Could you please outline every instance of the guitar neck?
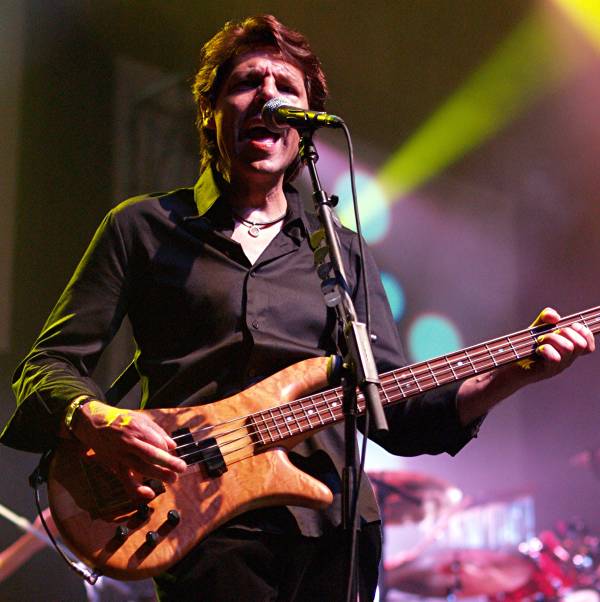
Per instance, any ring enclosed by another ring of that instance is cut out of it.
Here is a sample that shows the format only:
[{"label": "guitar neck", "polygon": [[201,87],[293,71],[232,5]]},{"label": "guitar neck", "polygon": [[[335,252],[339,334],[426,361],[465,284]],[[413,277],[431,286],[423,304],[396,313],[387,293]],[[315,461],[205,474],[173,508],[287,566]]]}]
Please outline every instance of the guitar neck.
[{"label": "guitar neck", "polygon": [[[380,375],[380,395],[384,406],[392,405],[415,395],[492,370],[498,367],[521,361],[526,369],[533,361],[538,337],[547,332],[570,326],[576,322],[584,324],[596,335],[600,330],[600,306],[562,318],[555,326],[547,324],[529,328],[429,360],[406,366]],[[341,386],[259,412],[252,417],[260,443],[269,445],[343,421],[343,392]],[[356,397],[359,415],[365,412],[365,399],[360,391]]]}]

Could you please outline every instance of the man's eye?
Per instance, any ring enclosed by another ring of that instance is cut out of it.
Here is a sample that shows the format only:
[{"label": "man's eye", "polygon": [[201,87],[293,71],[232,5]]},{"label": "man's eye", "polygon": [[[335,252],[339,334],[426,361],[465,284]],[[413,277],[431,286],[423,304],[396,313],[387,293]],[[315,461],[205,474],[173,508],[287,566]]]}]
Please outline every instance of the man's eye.
[{"label": "man's eye", "polygon": [[284,93],[297,96],[298,92],[296,88],[293,85],[281,84],[278,87],[279,90]]},{"label": "man's eye", "polygon": [[255,80],[249,78],[245,78],[245,79],[238,80],[238,81],[234,83],[233,87],[234,89],[247,88],[251,88],[256,86],[257,84]]}]

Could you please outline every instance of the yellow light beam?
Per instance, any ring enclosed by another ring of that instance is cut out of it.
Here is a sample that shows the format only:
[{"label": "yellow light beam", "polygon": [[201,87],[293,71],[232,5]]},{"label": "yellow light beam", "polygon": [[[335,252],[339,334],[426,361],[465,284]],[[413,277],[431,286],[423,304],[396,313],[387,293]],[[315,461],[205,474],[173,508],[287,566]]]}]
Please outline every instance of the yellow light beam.
[{"label": "yellow light beam", "polygon": [[452,95],[390,159],[378,172],[377,181],[386,193],[386,198],[395,201],[438,173],[494,134],[519,114],[552,85],[560,81],[567,71],[568,66],[553,46],[552,36],[541,12],[537,10],[524,19],[501,44],[496,51],[468,80],[456,93]]},{"label": "yellow light beam", "polygon": [[570,18],[572,22],[582,30],[596,47],[600,50],[600,2],[597,0],[553,0],[556,5]]}]

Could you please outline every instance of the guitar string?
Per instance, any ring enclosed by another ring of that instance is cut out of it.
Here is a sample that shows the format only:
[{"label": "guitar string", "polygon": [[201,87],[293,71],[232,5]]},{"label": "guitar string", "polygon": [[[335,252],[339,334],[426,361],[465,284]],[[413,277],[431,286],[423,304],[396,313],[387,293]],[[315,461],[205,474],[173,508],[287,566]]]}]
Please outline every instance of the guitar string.
[{"label": "guitar string", "polygon": [[[204,457],[200,460],[186,467],[186,471],[198,464],[203,464],[213,459],[218,459],[221,455],[222,459],[247,449],[251,450],[248,455],[233,459],[228,465],[253,457],[255,448],[262,446],[266,446],[268,444],[253,441],[237,447],[233,449],[226,450],[225,448],[241,440],[251,439],[251,435],[248,431],[245,425],[231,431],[230,433],[240,430],[247,431],[242,437],[209,446],[201,451],[206,451],[210,449],[218,449],[218,452],[208,457]],[[386,400],[390,403],[406,397],[394,382],[393,392],[388,395],[385,389],[395,378],[387,378],[387,382],[382,384],[382,388],[386,394]],[[327,398],[319,402],[313,402],[313,406],[326,406],[326,409],[330,409],[334,416],[329,417],[330,421],[334,422],[343,415],[338,407],[336,411],[329,405]],[[288,430],[293,431],[285,437],[303,433],[303,426],[300,421],[293,425],[288,425]],[[252,434],[257,433],[261,434],[266,433],[271,436],[272,427],[258,428]],[[483,371],[489,368],[494,368],[496,363],[488,361],[486,365],[482,365],[479,369]],[[124,490],[119,483],[116,488],[113,483],[112,488],[113,496],[117,491],[117,487],[120,494]],[[515,345],[513,351],[520,351],[526,348],[528,349],[530,345]],[[197,450],[189,454],[185,454],[179,457],[183,459],[197,453]],[[274,420],[272,416],[267,418],[261,416],[261,419],[265,425],[268,419]],[[180,449],[196,443],[197,442],[181,445],[176,449]],[[247,417],[239,417],[234,420],[240,421],[244,421]],[[304,419],[310,425],[310,420],[307,415]],[[359,394],[359,403],[365,399]],[[217,434],[215,438],[225,436],[222,434]],[[254,416],[260,416],[261,412],[257,412]],[[275,443],[278,440],[274,439],[271,443]],[[330,394],[337,389],[327,392]],[[296,402],[291,402],[288,406]],[[305,409],[301,407],[301,412]],[[110,491],[105,494],[110,495]],[[456,379],[452,378],[449,382]],[[326,423],[321,426],[327,426]],[[276,426],[274,430],[278,430]],[[282,408],[286,406],[279,406]]]},{"label": "guitar string", "polygon": [[[260,434],[267,433],[271,438],[271,429],[276,430],[278,436],[274,441],[296,434],[292,430],[289,419],[294,418],[294,414],[300,414],[300,421],[305,420],[311,426],[313,426],[310,420],[314,415],[322,423],[316,426],[327,425],[331,420],[324,422],[320,413],[322,409],[333,411],[328,403],[332,400],[325,398],[326,393],[322,393],[324,399],[320,401],[313,400],[313,397],[304,398],[310,400],[312,404],[311,408],[307,411],[305,407],[300,403],[303,400],[297,400],[280,406],[276,406],[270,410],[263,410],[252,415],[244,416],[235,418],[236,421],[244,421],[249,417],[258,418],[266,428],[257,428],[252,430],[252,434]],[[437,370],[436,376],[443,382],[438,382],[432,373],[428,376],[428,380],[440,385],[447,384],[455,380],[453,371],[448,367],[442,371]],[[476,358],[472,363],[475,370],[483,371],[498,365],[495,361],[489,362],[486,353],[479,355],[486,355],[487,365],[481,365],[481,360]],[[215,437],[223,437],[241,430],[248,431],[245,424],[237,428],[229,431],[215,433]],[[386,387],[392,381],[398,381],[393,374],[391,380],[389,377],[382,380],[382,387],[384,394],[390,394]],[[236,439],[230,439],[221,445],[229,445],[241,439],[245,438],[250,435],[246,434]],[[512,346],[511,351],[519,352],[523,350],[523,345]],[[196,445],[196,440],[177,447],[177,449],[182,449],[191,445]],[[217,444],[203,448],[203,452],[220,446]],[[329,394],[335,393],[339,400],[339,389],[332,389]],[[452,372],[453,376],[448,382],[443,380]],[[414,387],[415,385],[411,381],[407,380],[406,385]],[[394,382],[394,389],[402,390],[402,387],[398,388],[398,383]],[[210,428],[218,429],[222,424],[218,424]],[[288,429],[289,433],[283,432],[279,429]],[[289,408],[293,411],[285,413]],[[298,415],[295,421],[298,424]],[[399,397],[406,397],[404,394]],[[301,407],[294,408],[294,405]],[[480,364],[476,368],[475,364]],[[187,456],[180,456],[184,458]]]},{"label": "guitar string", "polygon": [[[224,457],[248,447],[252,447],[265,446],[283,438],[291,437],[304,431],[303,422],[304,420],[309,426],[313,426],[310,419],[313,415],[301,416],[306,412],[306,408],[302,407],[295,413],[300,414],[300,420],[296,420],[294,425],[285,421],[285,428],[290,432],[286,433],[280,431],[280,426],[276,423],[287,416],[283,410],[287,408],[285,406],[279,406],[274,409],[279,410],[276,416],[260,416],[261,412],[257,413],[265,428],[257,428],[249,432],[245,425],[242,426],[229,432],[229,434],[239,430],[244,430],[245,432],[243,436],[216,444],[203,448],[203,451],[219,448],[220,453],[204,458],[199,462],[205,462],[218,457],[221,455]],[[328,403],[332,400],[326,398],[326,393],[323,394],[324,400],[317,402],[312,399],[312,406],[317,412],[316,417],[320,422],[317,427],[326,426],[341,416],[338,408],[337,413]],[[277,431],[278,437],[266,442],[253,442],[226,452],[225,448],[232,445],[238,441],[247,439],[254,434],[262,434],[266,433],[272,438],[271,430]],[[387,382],[382,382],[382,387],[389,403],[406,397],[394,382],[393,390],[396,393],[391,393],[384,388],[390,384],[391,380],[388,377]],[[487,361],[487,365],[479,365],[480,371],[495,367],[496,363]],[[321,409],[328,410],[333,416],[328,415],[324,422],[319,413]],[[516,345],[514,351],[522,351],[524,345]],[[287,417],[293,417],[294,411],[288,412]],[[225,436],[223,433],[217,433],[215,438]],[[191,445],[195,445],[195,442],[179,447],[181,448]],[[456,379],[453,378],[448,381],[439,384],[446,384]],[[235,419],[241,421],[245,420],[245,416]],[[180,456],[184,459],[192,454],[184,455]],[[361,395],[359,401],[364,401]],[[294,402],[285,405],[291,406]],[[451,370],[445,370],[447,374]],[[272,426],[267,425],[271,422]],[[329,394],[331,397],[331,390]]]},{"label": "guitar string", "polygon": [[[319,394],[319,393],[292,401],[285,404],[229,420],[219,424],[206,426],[186,434],[196,435],[205,430],[216,429],[236,421],[245,421],[250,418],[259,419],[265,424],[269,422],[273,424],[273,428],[278,429],[277,422],[283,420],[284,425],[290,425],[286,418],[293,418],[295,413],[307,413],[302,402],[309,400],[312,404],[309,412],[315,409],[328,409],[330,400],[326,399],[316,402],[313,398],[319,395],[336,394],[339,399],[340,387]],[[494,347],[494,340],[487,343],[488,349],[477,354],[465,355],[458,351],[455,355],[461,357],[463,361],[467,358],[467,365],[472,364],[468,375],[496,367],[498,363],[493,357],[489,363],[492,352],[506,353],[512,357],[516,355],[511,361],[518,361],[520,352],[528,348],[538,335],[528,335],[513,343],[512,347],[505,342],[496,340],[499,346]],[[452,373],[452,379],[438,384],[443,385],[459,379],[455,378],[456,368],[460,371],[462,366],[453,366],[445,361],[454,355],[451,354],[443,359],[436,358],[430,362],[428,367],[419,371],[412,371],[411,378],[406,380],[404,389],[398,383],[398,372],[402,372],[403,368],[381,375],[382,379],[381,385],[384,393],[388,393],[385,388],[390,382],[394,382],[394,388],[398,387],[404,391],[414,386],[421,375],[426,375],[428,381],[436,382],[438,378],[442,381]],[[240,430],[245,430],[247,426],[243,425],[224,432],[210,433],[215,437],[223,437],[234,433]],[[175,449],[183,449],[198,442],[195,441],[180,445]],[[252,433],[258,434],[268,433],[270,426],[262,430],[258,429]],[[260,416],[268,412],[275,412],[278,416]],[[489,362],[485,365],[476,365],[481,363],[482,359]],[[508,347],[506,352],[498,351],[504,347]],[[295,410],[292,406],[299,406]],[[286,410],[293,410],[286,414]],[[211,446],[203,449],[208,450]]]},{"label": "guitar string", "polygon": [[[511,359],[508,363],[522,359],[517,353],[529,347],[541,333],[531,334],[531,329],[495,339],[472,348],[488,347],[479,352],[471,354],[466,353],[470,348],[456,352],[424,362],[425,368],[418,370],[410,370],[410,365],[380,375],[382,379],[387,378],[397,380],[398,374],[408,369],[411,374],[412,380],[417,381],[424,375],[430,380],[435,380],[432,373],[435,369],[435,376],[445,378],[446,373],[453,373],[453,380],[467,377],[476,372],[475,365],[464,377],[454,378],[455,368],[461,369],[463,367],[455,365],[451,368],[449,364],[451,358],[463,361],[466,360],[467,365],[473,365],[481,361],[481,359],[488,360],[492,352],[510,355]],[[195,435],[204,431],[224,426],[229,423],[258,416],[269,409],[258,411],[254,413],[234,418],[215,425],[209,425],[172,438],[176,440],[191,435]],[[299,404],[304,401],[312,401],[313,395],[309,395],[280,406],[275,406],[274,410],[294,404]],[[562,328],[567,327],[578,321],[583,321],[577,316],[567,323],[559,322],[554,328]],[[220,437],[234,432],[240,428],[228,432],[218,433]],[[596,321],[600,321],[600,313],[594,317]],[[492,359],[494,367],[499,364]],[[342,390],[338,387],[329,391]],[[507,347],[506,351],[500,351],[503,347]],[[513,346],[509,343],[509,339],[512,339]],[[443,369],[438,369],[441,362]],[[478,368],[482,370],[487,368]]]},{"label": "guitar string", "polygon": [[[218,424],[204,427],[188,434],[194,434],[207,429],[217,429],[225,424],[237,421],[245,421],[249,418],[259,418],[266,428],[257,428],[250,432],[245,424],[232,430],[215,434],[214,438],[221,437],[243,430],[245,434],[240,437],[208,446],[201,450],[219,449],[219,453],[201,459],[198,463],[205,463],[220,456],[225,457],[238,452],[246,448],[254,448],[274,443],[282,438],[291,437],[304,431],[302,421],[305,420],[308,425],[312,427],[309,416],[301,402],[309,399],[312,404],[311,410],[317,410],[315,417],[321,420],[320,426],[326,426],[343,415],[338,409],[331,408],[329,396],[339,399],[340,387],[326,392],[320,393],[290,402],[271,409],[278,412],[278,416],[263,416],[268,410],[263,410]],[[407,397],[397,383],[397,372],[402,372],[402,368],[382,375],[381,387],[386,399],[386,403],[392,403]],[[512,337],[516,342],[510,347],[510,353],[517,356],[510,363],[519,359],[518,353],[525,349],[530,350],[530,346],[540,334],[532,335],[530,330],[522,331]],[[271,437],[271,429],[276,429],[278,437],[267,443],[259,442],[251,442],[232,450],[221,452],[221,448],[229,446],[238,441],[250,438],[254,435],[267,433]],[[479,357],[483,356],[488,365],[474,366],[481,361],[474,355],[470,356],[473,371],[485,371],[498,365],[497,362],[487,359],[491,354],[486,351],[479,353]],[[281,433],[276,419],[293,417],[294,413],[307,414],[306,416],[300,416],[300,420],[295,420],[296,424],[285,423],[287,429],[291,433]],[[449,381],[437,383],[441,386],[457,380],[449,366],[447,369],[437,371],[437,376],[444,380],[446,374],[453,374]],[[566,318],[554,327],[563,328],[583,319],[579,316],[570,321]],[[509,340],[510,336],[498,338],[483,344],[489,346]],[[325,422],[318,416],[322,408],[329,411],[334,416],[328,416]],[[429,363],[445,361],[454,355],[461,356],[460,351],[441,358],[435,358]],[[191,445],[195,446],[199,442],[195,441],[178,446],[174,449],[182,449]],[[199,450],[195,450],[191,453],[179,456],[183,460]],[[319,394],[323,399],[317,402],[312,398]],[[436,382],[432,372],[427,379]],[[430,372],[429,366],[420,373],[425,374]],[[283,410],[288,408],[293,410],[286,415]],[[600,322],[600,313],[593,319]],[[359,393],[359,403],[365,398]],[[385,388],[393,384],[389,391]],[[267,426],[269,421],[275,426]],[[493,350],[498,350],[503,347],[499,346]],[[237,458],[235,462],[241,460],[245,458]],[[300,409],[292,407],[300,405]],[[252,457],[255,453],[251,453],[248,457]],[[529,352],[525,357],[533,354]],[[597,332],[592,328],[593,333]],[[412,380],[416,382],[416,377]]]},{"label": "guitar string", "polygon": [[[254,449],[260,446],[265,446],[265,444],[255,442],[251,442],[233,449],[221,452],[220,450],[221,446],[215,445],[204,449],[209,449],[210,447],[219,448],[219,453],[209,457],[205,457],[191,465],[189,465],[186,469],[193,467],[196,464],[202,464],[207,462],[220,456],[224,458],[242,451],[245,449],[251,449],[252,451],[246,455],[232,459],[229,463],[229,466],[249,458],[255,456]],[[395,388],[396,394],[388,396],[388,401],[392,402],[405,397],[397,388]],[[242,439],[248,439],[250,435],[245,435],[245,436],[235,440],[231,440],[223,443],[222,447],[230,446],[235,442]],[[116,493],[122,494],[123,490],[122,486],[118,484],[118,489],[115,488],[113,483],[112,488],[113,495],[118,494]],[[293,434],[299,434],[303,432],[302,424],[298,424],[296,427],[296,432],[288,436],[293,436]],[[342,416],[338,409],[337,416],[332,417],[334,418],[329,420],[335,423],[336,419]],[[263,432],[270,432],[270,429],[263,429]],[[327,422],[322,425],[327,427]],[[489,364],[489,367],[493,367],[493,364]],[[186,458],[184,454],[181,458]],[[307,422],[311,422],[307,418]],[[110,491],[106,493],[110,495]],[[276,439],[272,442],[275,443]],[[192,454],[187,454],[188,456]]]}]

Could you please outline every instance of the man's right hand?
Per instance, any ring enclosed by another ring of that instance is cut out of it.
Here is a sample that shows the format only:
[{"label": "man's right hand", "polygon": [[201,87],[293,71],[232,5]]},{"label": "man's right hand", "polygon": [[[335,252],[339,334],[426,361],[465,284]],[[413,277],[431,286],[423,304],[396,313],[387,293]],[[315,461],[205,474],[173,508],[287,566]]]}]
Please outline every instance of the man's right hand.
[{"label": "man's right hand", "polygon": [[78,408],[76,420],[72,422],[72,432],[81,443],[94,450],[100,462],[119,477],[128,493],[134,498],[148,500],[152,499],[156,496],[151,488],[142,482],[146,479],[155,479],[171,483],[177,479],[177,475],[184,472],[187,466],[185,462],[171,453],[176,447],[175,441],[158,425],[142,412],[116,408],[98,401],[93,400]]}]

